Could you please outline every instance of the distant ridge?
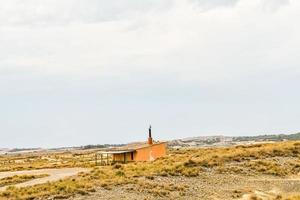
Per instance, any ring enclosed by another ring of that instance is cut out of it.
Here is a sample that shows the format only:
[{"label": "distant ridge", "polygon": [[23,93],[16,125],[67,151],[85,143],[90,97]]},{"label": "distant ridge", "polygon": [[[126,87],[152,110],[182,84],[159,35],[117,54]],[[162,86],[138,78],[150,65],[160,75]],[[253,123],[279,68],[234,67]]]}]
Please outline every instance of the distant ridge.
[{"label": "distant ridge", "polygon": [[250,136],[245,136],[233,137],[233,140],[236,141],[242,141],[255,140],[272,141],[292,140],[300,140],[300,133],[297,133],[293,134],[281,134],[275,135],[277,134],[268,135]]},{"label": "distant ridge", "polygon": [[[212,136],[203,136],[189,137],[180,139],[176,139],[167,141],[168,146],[172,148],[189,147],[198,147],[229,146],[243,144],[248,144],[260,142],[270,142],[283,141],[296,140],[300,140],[300,132],[293,134],[276,134],[252,136],[239,136],[235,137],[227,136],[220,135],[220,134]],[[48,149],[44,148],[12,148],[14,149],[6,148],[0,148],[0,155],[9,154],[26,153],[30,153],[46,151],[61,151],[80,150],[97,149],[115,147],[119,147],[127,144],[97,144],[95,145],[89,145],[73,147],[68,147],[52,148]]]},{"label": "distant ridge", "polygon": [[169,141],[168,144],[169,147],[191,147],[212,146],[228,146],[241,144],[245,144],[261,142],[273,142],[277,141],[294,140],[300,140],[300,133],[296,133],[294,134],[278,134],[251,136],[242,136],[234,137],[218,135],[214,136],[206,136],[190,137],[181,139],[177,139]]}]

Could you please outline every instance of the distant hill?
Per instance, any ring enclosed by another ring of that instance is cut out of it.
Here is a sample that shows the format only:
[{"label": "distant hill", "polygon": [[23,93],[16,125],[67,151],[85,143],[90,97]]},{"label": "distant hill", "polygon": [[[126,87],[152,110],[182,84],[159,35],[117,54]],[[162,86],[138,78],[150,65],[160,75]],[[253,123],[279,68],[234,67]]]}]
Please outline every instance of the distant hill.
[{"label": "distant hill", "polygon": [[218,135],[216,136],[208,136],[192,137],[180,139],[172,140],[168,142],[168,146],[173,148],[180,147],[186,147],[217,146],[228,146],[241,144],[245,144],[259,142],[270,142],[274,141],[295,140],[300,140],[300,133],[296,133],[294,134],[281,134],[275,135],[277,134],[270,135],[248,136],[244,136],[234,137]]},{"label": "distant hill", "polygon": [[251,136],[247,136],[233,137],[233,141],[248,141],[252,140],[259,141],[274,141],[291,140],[300,140],[300,133],[297,133],[293,134],[289,134],[267,135]]},{"label": "distant hill", "polygon": [[[243,144],[249,144],[259,142],[267,142],[291,140],[300,140],[300,133],[293,134],[272,134],[268,135],[248,136],[241,136],[235,137],[219,135],[211,136],[205,136],[191,137],[167,141],[168,146],[173,148],[188,147],[202,147],[225,146],[229,146]],[[41,148],[16,148],[12,149],[6,148],[0,148],[0,155],[6,154],[25,153],[47,151],[61,151],[80,150],[84,150],[104,148],[117,147],[123,146],[126,144],[97,144],[95,145],[90,145],[75,147],[66,147],[45,149]]]},{"label": "distant hill", "polygon": [[220,135],[216,135],[218,136],[207,136],[191,137],[187,138],[179,139],[168,141],[168,146],[171,147],[188,147],[207,146],[223,146],[232,145],[233,137],[224,136]]}]

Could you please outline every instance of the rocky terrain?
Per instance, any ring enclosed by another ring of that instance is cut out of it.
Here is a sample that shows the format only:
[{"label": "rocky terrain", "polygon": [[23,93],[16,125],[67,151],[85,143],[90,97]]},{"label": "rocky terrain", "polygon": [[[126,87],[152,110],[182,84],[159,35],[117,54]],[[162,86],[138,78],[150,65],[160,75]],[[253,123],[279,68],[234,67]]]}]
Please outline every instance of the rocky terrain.
[{"label": "rocky terrain", "polygon": [[[217,199],[221,200],[226,199],[230,200],[239,199],[251,200],[255,198],[264,200],[279,199],[283,198],[283,194],[292,194],[300,191],[300,176],[295,178],[276,178],[268,176],[248,176],[229,174],[220,174],[212,172],[202,173],[199,177],[193,177],[189,178],[185,177],[155,177],[152,179],[143,178],[136,184],[132,184],[103,188],[101,187],[97,188],[95,192],[88,196],[83,196],[79,195],[71,198],[68,200],[83,200],[87,199],[94,200],[105,199],[118,200],[120,199],[129,200],[137,199],[135,200],[146,199],[152,200],[161,199],[177,199],[184,200],[188,199],[192,200],[199,199],[206,200]],[[177,186],[177,188],[172,188],[173,186]]]}]

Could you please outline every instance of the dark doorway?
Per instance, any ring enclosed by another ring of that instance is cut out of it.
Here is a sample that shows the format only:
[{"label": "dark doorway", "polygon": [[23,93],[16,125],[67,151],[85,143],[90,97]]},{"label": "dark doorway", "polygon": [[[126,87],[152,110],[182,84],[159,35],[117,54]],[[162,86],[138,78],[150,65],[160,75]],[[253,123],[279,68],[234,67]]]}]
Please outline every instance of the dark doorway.
[{"label": "dark doorway", "polygon": [[131,160],[134,160],[134,154],[135,153],[131,152]]}]

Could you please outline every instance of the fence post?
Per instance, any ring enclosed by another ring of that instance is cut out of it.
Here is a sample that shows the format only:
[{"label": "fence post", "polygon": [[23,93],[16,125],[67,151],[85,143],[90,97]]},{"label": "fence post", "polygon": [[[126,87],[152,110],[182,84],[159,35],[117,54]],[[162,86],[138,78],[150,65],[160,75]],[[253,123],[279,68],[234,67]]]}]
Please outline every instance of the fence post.
[{"label": "fence post", "polygon": [[97,166],[97,153],[95,153],[95,166]]}]

